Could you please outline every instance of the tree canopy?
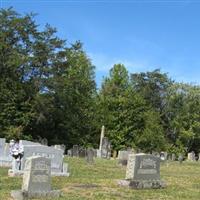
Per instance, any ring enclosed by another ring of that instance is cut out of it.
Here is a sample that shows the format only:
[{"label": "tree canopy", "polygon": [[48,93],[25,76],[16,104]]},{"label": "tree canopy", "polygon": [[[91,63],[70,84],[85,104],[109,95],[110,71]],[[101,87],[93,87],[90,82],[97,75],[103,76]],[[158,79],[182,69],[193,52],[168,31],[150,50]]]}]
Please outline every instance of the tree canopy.
[{"label": "tree canopy", "polygon": [[167,150],[174,153],[193,151],[200,152],[200,86],[177,82],[173,80],[159,69],[150,72],[130,73],[123,64],[116,64],[111,68],[108,76],[104,78],[101,87],[97,91],[95,80],[95,69],[81,42],[77,41],[72,44],[58,37],[56,29],[47,24],[43,29],[35,22],[33,14],[21,15],[11,9],[0,9],[0,136],[9,139],[16,137],[33,140],[41,138],[47,138],[50,144],[64,143],[68,149],[74,144],[97,147],[99,142],[100,129],[103,124],[106,128],[106,136],[110,139],[113,149],[118,150],[130,147],[146,152]]}]

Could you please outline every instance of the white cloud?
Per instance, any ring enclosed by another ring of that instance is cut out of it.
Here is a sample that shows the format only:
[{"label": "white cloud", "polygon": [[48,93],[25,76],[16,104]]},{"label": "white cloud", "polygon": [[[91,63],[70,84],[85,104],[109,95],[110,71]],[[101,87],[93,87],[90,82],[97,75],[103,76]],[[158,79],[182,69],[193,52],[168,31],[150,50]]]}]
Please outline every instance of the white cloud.
[{"label": "white cloud", "polygon": [[89,56],[92,62],[96,67],[96,71],[99,72],[107,72],[112,68],[114,64],[124,64],[126,68],[129,72],[134,72],[143,71],[152,70],[156,68],[155,66],[150,67],[150,66],[147,61],[133,61],[128,59],[122,58],[115,58],[109,57],[103,54],[99,54],[89,53]]}]

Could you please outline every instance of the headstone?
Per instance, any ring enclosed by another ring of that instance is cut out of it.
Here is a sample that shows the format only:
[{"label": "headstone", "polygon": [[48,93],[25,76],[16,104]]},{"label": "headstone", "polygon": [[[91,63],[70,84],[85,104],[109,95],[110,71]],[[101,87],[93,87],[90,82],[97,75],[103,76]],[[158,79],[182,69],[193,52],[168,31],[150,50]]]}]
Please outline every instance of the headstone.
[{"label": "headstone", "polygon": [[67,152],[67,156],[72,157],[72,149],[68,149]]},{"label": "headstone", "polygon": [[63,150],[57,149],[51,147],[40,145],[42,146],[26,145],[28,146],[24,146],[24,155],[22,161],[22,169],[23,169],[25,165],[25,161],[28,157],[35,156],[40,156],[44,157],[52,159],[51,160],[51,171],[54,173],[58,173],[62,172],[63,162]]},{"label": "headstone", "polygon": [[123,165],[123,166],[127,165],[128,157],[128,155],[132,152],[128,151],[118,151],[118,164]]},{"label": "headstone", "polygon": [[97,158],[101,158],[101,150],[97,149],[96,152],[97,150]]},{"label": "headstone", "polygon": [[170,154],[167,155],[167,160],[170,161],[172,160],[172,155]]},{"label": "headstone", "polygon": [[111,144],[107,137],[104,137],[102,141],[102,142],[101,157],[104,158],[110,159],[111,155]]},{"label": "headstone", "polygon": [[2,156],[3,158],[4,154],[5,143],[6,144],[5,138],[0,138],[0,156]]},{"label": "headstone", "polygon": [[0,167],[11,167],[12,165],[12,156],[10,154],[10,147],[8,143],[7,144],[5,138],[0,138]]},{"label": "headstone", "polygon": [[97,149],[93,149],[94,155],[94,157],[97,157]]},{"label": "headstone", "polygon": [[117,156],[117,151],[115,150],[114,149],[112,157],[115,159]]},{"label": "headstone", "polygon": [[94,152],[92,148],[88,148],[87,151],[87,153],[86,160],[88,164],[93,164],[94,162]]},{"label": "headstone", "polygon": [[82,147],[83,148],[79,148],[79,150],[78,154],[80,158],[85,158],[87,153],[86,149]]},{"label": "headstone", "polygon": [[19,196],[21,199],[42,198],[46,197],[50,198],[57,198],[59,197],[61,192],[58,190],[51,190],[51,160],[48,158],[46,158],[38,156],[34,156],[28,158],[25,165],[25,170],[23,178],[22,190],[20,191],[13,191],[12,190],[11,195],[14,199],[19,200]]},{"label": "headstone", "polygon": [[193,150],[192,152],[188,153],[188,161],[195,161],[195,154]]},{"label": "headstone", "polygon": [[172,153],[171,160],[174,161],[176,160],[176,154],[174,153]]},{"label": "headstone", "polygon": [[178,159],[179,163],[181,164],[183,160],[183,155],[181,154],[179,154]]},{"label": "headstone", "polygon": [[48,146],[48,140],[45,138],[44,138],[39,142],[43,145]]},{"label": "headstone", "polygon": [[150,188],[161,188],[165,187],[165,183],[164,182],[160,180],[160,160],[157,156],[144,154],[140,153],[142,154],[129,154],[128,162],[127,166],[126,175],[126,180],[122,181],[119,182],[120,185],[128,186],[131,188],[141,189]]},{"label": "headstone", "polygon": [[21,161],[21,170],[16,171],[12,170],[9,170],[8,174],[10,175],[8,176],[15,176],[23,174],[25,166],[25,163],[28,158],[34,156],[41,156],[46,158],[50,158],[51,162],[51,175],[54,176],[68,176],[69,173],[65,171],[64,172],[63,163],[63,157],[64,159],[63,152],[64,154],[63,150],[52,148],[54,147],[50,147],[42,145],[25,145],[23,146],[24,150],[24,154],[23,157]]},{"label": "headstone", "polygon": [[72,152],[72,156],[75,157],[79,157],[79,146],[77,145],[73,145]]}]

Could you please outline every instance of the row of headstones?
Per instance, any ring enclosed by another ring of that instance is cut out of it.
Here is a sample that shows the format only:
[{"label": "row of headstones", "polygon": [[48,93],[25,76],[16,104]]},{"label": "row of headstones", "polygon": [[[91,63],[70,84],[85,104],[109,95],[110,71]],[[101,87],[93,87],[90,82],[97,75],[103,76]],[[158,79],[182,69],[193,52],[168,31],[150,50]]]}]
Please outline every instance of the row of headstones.
[{"label": "row of headstones", "polygon": [[[106,146],[106,148],[102,148],[100,151],[100,149],[86,148],[82,147],[78,145],[73,145],[73,147],[71,149],[67,150],[67,155],[70,157],[79,157],[83,158],[87,157],[88,153],[88,151],[93,151],[93,155],[94,157],[110,159],[111,157],[111,153],[110,142],[109,145]],[[107,137],[105,141],[107,142],[108,145],[107,139]]]},{"label": "row of headstones", "polygon": [[[177,157],[175,153],[169,154],[166,152],[157,153],[159,152],[152,152],[154,153],[150,153],[153,155],[159,158],[160,158],[161,161],[176,161],[176,160],[180,162],[182,162],[184,159],[184,155],[182,154],[178,154]],[[135,151],[131,149],[126,150],[118,151],[118,155],[117,160],[118,158],[118,163],[122,165],[127,165],[128,159],[129,154],[134,153],[135,153]],[[191,152],[189,153],[188,154],[187,160],[190,161],[198,161],[196,160],[200,161],[200,153],[199,156],[196,156],[194,152]]]}]

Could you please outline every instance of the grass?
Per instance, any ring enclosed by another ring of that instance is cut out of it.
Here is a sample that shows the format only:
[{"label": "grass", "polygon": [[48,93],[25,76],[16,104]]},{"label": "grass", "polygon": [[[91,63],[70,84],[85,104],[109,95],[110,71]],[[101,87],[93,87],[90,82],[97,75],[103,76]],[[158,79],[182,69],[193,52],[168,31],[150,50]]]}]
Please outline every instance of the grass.
[{"label": "grass", "polygon": [[[117,165],[117,160],[106,160],[96,159],[94,165],[87,165],[84,159],[72,158],[66,158],[65,161],[69,163],[70,169],[70,177],[53,177],[52,182],[52,189],[62,189],[62,197],[53,200],[122,200],[126,199],[143,200],[198,200],[200,197],[200,162],[185,162],[180,165],[178,162],[174,162],[161,164],[161,178],[167,183],[167,187],[165,189],[143,190],[136,190],[120,187],[117,184],[117,180],[125,178],[125,168]],[[7,170],[9,169],[0,168],[0,200],[11,200],[10,193],[11,190],[21,189],[22,178],[18,177],[13,178],[7,176]]]}]

